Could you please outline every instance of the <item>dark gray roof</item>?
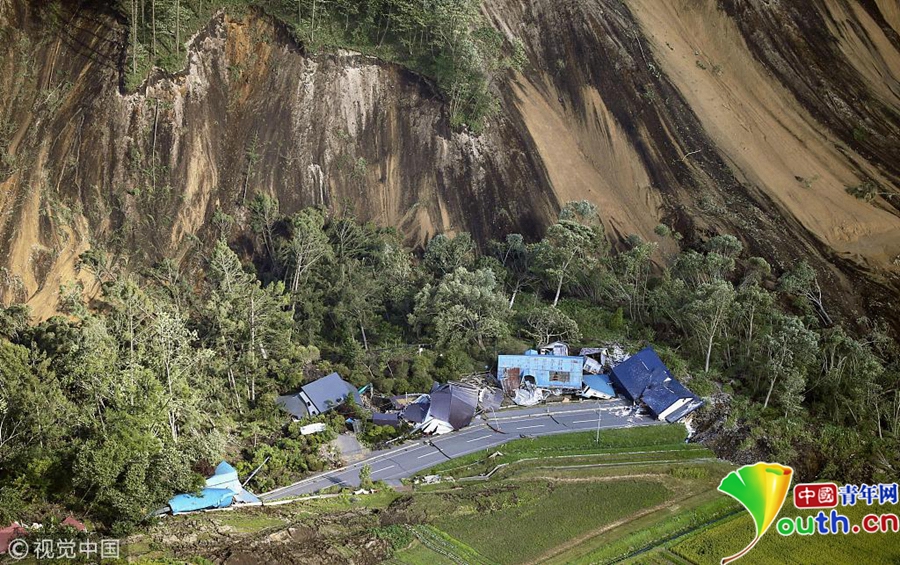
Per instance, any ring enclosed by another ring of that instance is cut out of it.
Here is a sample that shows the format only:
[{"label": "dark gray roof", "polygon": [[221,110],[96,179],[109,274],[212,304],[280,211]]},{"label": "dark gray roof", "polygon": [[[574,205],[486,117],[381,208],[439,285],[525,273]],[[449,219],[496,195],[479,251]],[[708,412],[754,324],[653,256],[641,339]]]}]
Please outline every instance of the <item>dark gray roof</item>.
[{"label": "dark gray roof", "polygon": [[656,417],[681,399],[687,399],[696,400],[696,397],[677,380],[672,379],[662,383],[653,385],[644,391],[641,399],[647,406]]},{"label": "dark gray roof", "polygon": [[469,425],[474,417],[478,399],[478,393],[477,389],[450,383],[443,385],[435,385],[431,393],[431,405],[429,411],[429,416],[448,423],[455,429],[460,429]]},{"label": "dark gray roof", "polygon": [[302,418],[308,415],[308,411],[304,402],[299,398],[298,394],[294,394],[278,396],[276,399],[276,404],[282,407],[286,411],[296,418]]},{"label": "dark gray roof", "polygon": [[410,404],[402,410],[401,414],[403,418],[413,423],[422,423],[426,416],[430,405],[430,401],[423,401],[421,402],[415,402]]},{"label": "dark gray roof", "polygon": [[399,424],[399,414],[393,413],[385,413],[373,412],[372,415],[373,424],[375,425],[382,426],[387,425],[397,427]]},{"label": "dark gray roof", "polygon": [[662,383],[669,379],[673,379],[672,375],[653,349],[648,347],[615,366],[611,372],[613,382],[621,388],[629,400],[635,401],[640,399],[647,388],[652,385]]},{"label": "dark gray roof", "polygon": [[302,387],[301,389],[320,412],[325,412],[343,403],[350,394],[358,405],[361,401],[360,395],[355,387],[341,378],[339,374],[335,372],[310,383]]}]

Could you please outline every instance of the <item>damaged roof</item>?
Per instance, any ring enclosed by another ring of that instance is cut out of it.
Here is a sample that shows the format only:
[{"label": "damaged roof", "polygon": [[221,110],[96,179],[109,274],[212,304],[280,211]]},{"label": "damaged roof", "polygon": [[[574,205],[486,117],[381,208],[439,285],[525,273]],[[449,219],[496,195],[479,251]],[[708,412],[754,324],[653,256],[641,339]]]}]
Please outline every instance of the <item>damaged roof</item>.
[{"label": "damaged roof", "polygon": [[635,401],[640,399],[646,389],[652,385],[662,383],[669,379],[675,379],[671,373],[653,349],[648,347],[615,366],[611,372],[614,382],[622,389],[629,400]]},{"label": "damaged roof", "polygon": [[648,347],[613,368],[611,374],[613,380],[631,401],[642,401],[654,416],[672,423],[676,422],[701,406],[703,402],[674,377],[653,349]]},{"label": "damaged roof", "polygon": [[353,385],[343,380],[338,373],[334,372],[326,376],[304,385],[298,393],[284,395],[276,397],[276,403],[296,418],[303,418],[311,412],[300,395],[301,391],[309,400],[319,413],[325,412],[345,402],[351,394],[358,405],[361,401],[360,394]]},{"label": "damaged roof", "polygon": [[361,401],[360,395],[354,386],[342,379],[338,373],[334,372],[302,387],[301,389],[320,412],[324,412],[333,408],[345,402],[348,396],[352,395],[358,405]]},{"label": "damaged roof", "polygon": [[658,416],[663,413],[678,401],[684,399],[697,400],[696,396],[692,393],[677,380],[672,379],[663,383],[655,384],[649,387],[643,394],[641,398],[654,415]]},{"label": "damaged roof", "polygon": [[435,384],[430,395],[431,401],[427,416],[448,423],[455,429],[466,427],[473,420],[478,400],[478,389],[452,383],[441,385]]}]

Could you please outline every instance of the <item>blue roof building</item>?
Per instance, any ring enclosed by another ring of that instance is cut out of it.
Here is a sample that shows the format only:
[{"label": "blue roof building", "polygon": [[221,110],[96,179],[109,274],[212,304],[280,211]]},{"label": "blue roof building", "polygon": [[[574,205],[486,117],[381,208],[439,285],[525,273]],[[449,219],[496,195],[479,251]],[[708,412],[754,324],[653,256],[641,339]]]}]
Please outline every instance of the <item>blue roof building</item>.
[{"label": "blue roof building", "polygon": [[673,422],[680,420],[701,406],[703,402],[673,377],[671,373],[653,349],[648,347],[615,366],[611,372],[611,380],[627,399],[633,402],[642,402],[656,418]]},{"label": "blue roof building", "polygon": [[524,384],[532,384],[539,388],[566,390],[581,390],[583,383],[583,369],[584,361],[582,357],[545,355],[538,355],[536,351],[530,351],[523,355],[498,355],[498,366],[497,375],[505,391],[512,393]]}]

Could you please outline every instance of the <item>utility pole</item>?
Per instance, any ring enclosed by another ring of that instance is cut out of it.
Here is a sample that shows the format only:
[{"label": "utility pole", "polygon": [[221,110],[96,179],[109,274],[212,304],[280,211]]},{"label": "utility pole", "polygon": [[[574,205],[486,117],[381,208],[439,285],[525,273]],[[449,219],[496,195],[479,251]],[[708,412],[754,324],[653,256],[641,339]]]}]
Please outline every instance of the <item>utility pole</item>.
[{"label": "utility pole", "polygon": [[597,408],[598,412],[598,416],[596,434],[596,443],[599,444],[599,440],[601,421],[601,412],[600,403],[598,402]]},{"label": "utility pole", "polygon": [[491,410],[494,416],[495,421],[495,425],[498,431],[499,430],[501,429],[499,423],[498,418],[497,418],[495,409],[492,407],[491,406]]}]

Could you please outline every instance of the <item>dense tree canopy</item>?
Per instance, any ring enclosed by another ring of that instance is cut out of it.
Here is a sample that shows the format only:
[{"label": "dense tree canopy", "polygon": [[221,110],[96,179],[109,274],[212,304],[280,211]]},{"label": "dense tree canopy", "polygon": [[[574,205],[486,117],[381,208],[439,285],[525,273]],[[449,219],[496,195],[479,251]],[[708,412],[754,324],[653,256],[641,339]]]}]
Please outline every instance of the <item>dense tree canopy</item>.
[{"label": "dense tree canopy", "polygon": [[[468,234],[438,235],[419,250],[406,248],[397,232],[311,208],[283,216],[277,202],[249,195],[251,236],[238,253],[224,238],[204,250],[202,263],[189,271],[170,261],[139,271],[95,248],[80,261],[98,280],[101,291],[88,302],[77,286],[64,293],[66,315],[31,324],[22,304],[0,309],[0,519],[36,520],[62,505],[125,532],[175,493],[193,490],[220,459],[228,456],[244,476],[266,462],[249,487],[263,490],[293,481],[328,464],[320,457],[320,445],[344,427],[344,415],[317,416],[331,430],[322,436],[304,436],[275,405],[273,399],[322,374],[336,370],[358,387],[371,382],[379,395],[428,391],[434,381],[444,382],[491,367],[498,352],[515,352],[561,338],[585,346],[613,340],[633,350],[652,341],[672,369],[699,395],[728,399],[730,428],[743,439],[742,447],[786,463],[795,462],[817,477],[850,480],[896,477],[900,408],[896,343],[875,321],[859,320],[849,330],[827,316],[814,268],[802,263],[776,279],[765,260],[746,256],[738,239],[721,235],[669,258],[660,257],[655,243],[632,237],[615,253],[604,235],[599,210],[584,202],[566,206],[543,240],[530,242],[514,234],[479,249]],[[385,442],[395,431],[372,427],[360,435],[366,442]]]}]

